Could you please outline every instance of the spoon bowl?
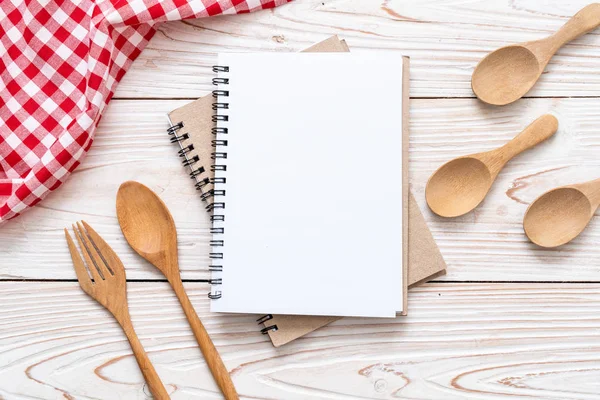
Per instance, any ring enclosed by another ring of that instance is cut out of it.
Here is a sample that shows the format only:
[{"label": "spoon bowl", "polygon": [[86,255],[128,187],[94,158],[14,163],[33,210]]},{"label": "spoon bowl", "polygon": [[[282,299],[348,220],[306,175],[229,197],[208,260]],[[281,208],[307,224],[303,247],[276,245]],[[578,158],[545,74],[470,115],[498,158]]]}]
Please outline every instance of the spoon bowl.
[{"label": "spoon bowl", "polygon": [[[426,195],[426,199],[429,206],[436,214],[448,217],[454,217],[462,215],[477,207],[487,194],[493,182],[491,174],[486,164],[474,157],[462,157],[450,161],[440,167],[431,177],[427,185]],[[468,182],[469,190],[464,190],[464,182]]]},{"label": "spoon bowl", "polygon": [[590,219],[591,205],[586,196],[580,191],[574,188],[558,188],[543,195],[534,202],[527,212],[524,219],[524,230],[531,241],[543,247],[555,247],[569,242],[581,233],[587,225]]},{"label": "spoon bowl", "polygon": [[[150,262],[154,264],[161,270],[167,265],[163,262],[156,262],[155,258],[166,250],[177,254],[177,239],[175,226],[172,216],[160,198],[153,191],[141,189],[141,184],[129,180],[121,185],[117,194],[117,215],[122,230],[125,234],[127,240],[133,249],[146,259],[151,258]],[[143,233],[137,231],[144,229]]]},{"label": "spoon bowl", "polygon": [[529,207],[524,217],[523,226],[526,234],[532,242],[542,247],[550,248],[559,246],[568,243],[580,234],[587,226],[594,214],[600,202],[600,180],[580,184],[556,188],[545,193],[536,199]]},{"label": "spoon bowl", "polygon": [[[542,71],[538,60],[533,52],[524,46],[514,45],[501,48],[491,53],[481,60],[474,72],[472,78],[472,88],[477,97],[486,103],[494,105],[504,105],[515,101],[527,93],[537,81]],[[505,61],[510,59],[510,63]]]}]

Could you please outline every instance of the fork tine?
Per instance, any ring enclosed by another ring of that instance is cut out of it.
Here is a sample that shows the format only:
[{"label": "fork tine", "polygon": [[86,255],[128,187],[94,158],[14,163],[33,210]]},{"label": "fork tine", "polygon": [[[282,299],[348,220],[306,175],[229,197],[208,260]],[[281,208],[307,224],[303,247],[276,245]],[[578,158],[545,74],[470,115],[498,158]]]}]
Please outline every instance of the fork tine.
[{"label": "fork tine", "polygon": [[76,222],[88,247],[87,249],[90,253],[90,255],[95,262],[98,268],[104,279],[114,275],[108,266],[107,261],[103,256],[97,245],[94,241],[90,236],[89,232],[84,228],[80,222]]},{"label": "fork tine", "polygon": [[87,244],[84,233],[79,230],[79,226],[73,224],[73,228],[75,232],[76,237],[89,270],[91,272],[94,282],[98,282],[104,279],[99,270],[96,263],[90,258],[90,251],[88,250],[88,246],[91,247],[91,244]]},{"label": "fork tine", "polygon": [[110,269],[113,275],[117,276],[125,276],[125,270],[123,265],[121,261],[117,255],[101,236],[86,222],[82,220],[81,221],[93,243],[97,248],[101,256],[104,260],[106,262],[106,266]]},{"label": "fork tine", "polygon": [[67,229],[65,228],[64,230],[69,250],[71,255],[78,281],[82,289],[87,293],[91,295],[92,294],[93,284],[82,259],[72,238]]}]

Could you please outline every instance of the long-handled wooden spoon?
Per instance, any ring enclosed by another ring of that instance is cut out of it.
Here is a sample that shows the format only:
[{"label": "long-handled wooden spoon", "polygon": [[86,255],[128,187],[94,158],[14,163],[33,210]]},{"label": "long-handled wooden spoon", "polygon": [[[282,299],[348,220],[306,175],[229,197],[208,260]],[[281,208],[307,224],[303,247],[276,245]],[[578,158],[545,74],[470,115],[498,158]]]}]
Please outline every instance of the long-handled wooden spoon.
[{"label": "long-handled wooden spoon", "polygon": [[518,135],[505,145],[501,147],[491,151],[464,156],[450,161],[440,167],[430,178],[426,187],[426,200],[432,211],[443,217],[454,217],[462,215],[474,209],[484,199],[497,176],[500,171],[508,161],[518,154],[534,146],[552,136],[558,128],[558,121],[554,116],[547,114],[537,119]]},{"label": "long-handled wooden spoon", "polygon": [[600,178],[588,182],[556,188],[547,192],[539,197],[531,204],[526,212],[523,223],[524,229],[526,234],[532,242],[540,246],[550,248],[565,244],[577,237],[586,227],[600,204]]},{"label": "long-handled wooden spoon", "polygon": [[227,400],[237,400],[238,396],[228,372],[220,356],[194,309],[186,293],[181,280],[178,261],[176,228],[172,217],[166,206],[158,196],[147,187],[137,182],[127,181],[120,186],[117,196],[117,214],[120,226],[127,241],[136,252],[155,266],[164,274],[177,296],[180,302],[209,368],[216,382]]},{"label": "long-handled wooden spoon", "polygon": [[503,47],[489,54],[479,62],[472,75],[472,88],[477,97],[486,103],[494,105],[504,105],[514,102],[526,94],[534,85],[544,70],[549,61],[560,47],[583,34],[588,32],[600,26],[600,3],[594,3],[585,7],[574,16],[556,33],[544,39]]}]

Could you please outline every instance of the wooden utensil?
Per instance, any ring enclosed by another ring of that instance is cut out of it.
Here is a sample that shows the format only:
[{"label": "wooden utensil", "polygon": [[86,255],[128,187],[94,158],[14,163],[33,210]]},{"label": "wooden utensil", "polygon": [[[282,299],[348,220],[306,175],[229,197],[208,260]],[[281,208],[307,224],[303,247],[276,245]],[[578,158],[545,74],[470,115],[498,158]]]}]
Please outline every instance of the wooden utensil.
[{"label": "wooden utensil", "polygon": [[450,161],[440,167],[430,178],[426,187],[426,200],[431,210],[442,217],[454,217],[462,215],[474,209],[485,197],[498,174],[507,162],[518,154],[534,146],[552,136],[558,128],[558,121],[554,116],[547,114],[537,119],[518,135],[502,147],[491,151],[464,156]]},{"label": "wooden utensil", "polygon": [[177,296],[181,304],[209,368],[216,382],[227,400],[239,399],[229,374],[214,345],[194,309],[186,293],[181,280],[178,261],[176,228],[172,217],[166,206],[156,194],[144,185],[133,181],[127,181],[120,186],[117,196],[117,214],[120,226],[127,241],[136,252],[155,266],[164,274]]},{"label": "wooden utensil", "polygon": [[523,223],[525,233],[532,242],[540,246],[550,248],[565,244],[577,237],[586,227],[600,204],[600,178],[588,182],[556,188],[547,192],[536,199],[529,207],[526,212]]},{"label": "wooden utensil", "polygon": [[[167,392],[134,331],[129,312],[127,300],[125,271],[122,263],[116,254],[108,245],[86,222],[82,221],[83,227],[79,222],[72,227],[85,261],[85,265],[66,227],[65,235],[74,265],[78,281],[83,291],[111,312],[122,328],[130,344],[138,364],[149,388],[155,399],[162,400],[170,399]],[[93,279],[91,279],[88,270],[90,271]]]},{"label": "wooden utensil", "polygon": [[514,102],[526,94],[536,82],[544,70],[549,61],[560,47],[583,34],[589,32],[600,25],[600,3],[594,3],[585,7],[574,16],[556,33],[544,39],[503,47],[489,54],[479,62],[472,75],[472,88],[477,97],[486,103],[494,105],[504,105]]}]

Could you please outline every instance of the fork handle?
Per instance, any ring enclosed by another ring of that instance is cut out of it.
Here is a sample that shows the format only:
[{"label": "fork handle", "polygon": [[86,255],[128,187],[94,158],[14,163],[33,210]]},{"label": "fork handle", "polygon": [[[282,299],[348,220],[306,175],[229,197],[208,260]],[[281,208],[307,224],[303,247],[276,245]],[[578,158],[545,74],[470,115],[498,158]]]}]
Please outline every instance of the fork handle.
[{"label": "fork handle", "polygon": [[209,368],[215,380],[226,400],[238,400],[239,398],[232,381],[229,373],[213,343],[198,316],[186,293],[182,283],[180,279],[174,279],[170,282],[180,302],[202,353]]},{"label": "fork handle", "polygon": [[156,400],[169,400],[170,397],[158,375],[133,328],[130,318],[125,318],[120,323],[125,334],[130,344],[138,364],[148,386],[151,392]]}]

